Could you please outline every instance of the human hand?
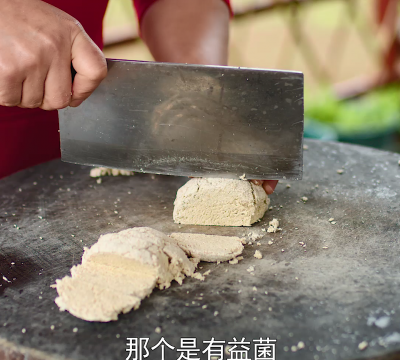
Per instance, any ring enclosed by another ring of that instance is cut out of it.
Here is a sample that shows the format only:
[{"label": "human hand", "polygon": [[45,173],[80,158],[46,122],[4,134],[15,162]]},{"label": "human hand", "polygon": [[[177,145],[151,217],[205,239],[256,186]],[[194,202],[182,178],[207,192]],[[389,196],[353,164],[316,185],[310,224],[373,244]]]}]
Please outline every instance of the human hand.
[{"label": "human hand", "polygon": [[[89,37],[77,20],[60,10],[40,0],[0,0],[0,106],[18,106],[24,108],[40,108],[46,110],[60,109],[69,106],[77,106],[91,94],[107,74],[107,68],[104,56],[100,50]],[[71,74],[71,61],[77,73],[72,85]]]},{"label": "human hand", "polygon": [[278,180],[250,180],[256,185],[261,185],[264,189],[267,194],[267,195],[271,195],[274,191],[276,186],[277,186]]}]

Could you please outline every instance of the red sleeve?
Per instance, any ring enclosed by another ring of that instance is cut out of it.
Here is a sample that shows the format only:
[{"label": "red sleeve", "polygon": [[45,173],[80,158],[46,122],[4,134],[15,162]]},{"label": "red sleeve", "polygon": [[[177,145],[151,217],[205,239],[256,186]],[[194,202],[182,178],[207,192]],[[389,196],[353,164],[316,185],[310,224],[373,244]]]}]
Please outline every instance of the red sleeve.
[{"label": "red sleeve", "polygon": [[[150,7],[153,4],[159,0],[133,0],[139,22],[140,23],[144,14]],[[220,0],[223,1],[228,5],[229,10],[232,18],[233,14],[232,7],[231,8],[230,0]]]}]

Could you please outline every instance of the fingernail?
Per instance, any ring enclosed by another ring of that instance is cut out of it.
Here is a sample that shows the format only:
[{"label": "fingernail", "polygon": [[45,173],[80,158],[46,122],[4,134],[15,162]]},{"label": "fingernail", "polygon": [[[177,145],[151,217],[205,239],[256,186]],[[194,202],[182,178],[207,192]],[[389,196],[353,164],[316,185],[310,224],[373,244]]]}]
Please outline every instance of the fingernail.
[{"label": "fingernail", "polygon": [[279,181],[277,180],[272,181],[270,182],[270,186],[272,190],[273,191],[274,191]]},{"label": "fingernail", "polygon": [[72,107],[76,107],[82,104],[83,100],[75,100],[71,101],[71,102],[69,106]]},{"label": "fingernail", "polygon": [[262,187],[264,187],[264,189],[268,195],[271,195],[272,194],[274,190],[272,189],[270,185],[266,184]]}]

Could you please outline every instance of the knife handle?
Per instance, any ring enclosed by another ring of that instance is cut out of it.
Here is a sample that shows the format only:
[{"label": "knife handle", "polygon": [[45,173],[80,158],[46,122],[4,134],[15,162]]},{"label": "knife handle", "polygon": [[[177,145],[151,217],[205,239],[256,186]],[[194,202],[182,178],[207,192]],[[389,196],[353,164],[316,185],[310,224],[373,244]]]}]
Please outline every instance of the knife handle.
[{"label": "knife handle", "polygon": [[72,64],[71,62],[71,69],[72,83],[73,83],[75,76],[77,73]]}]

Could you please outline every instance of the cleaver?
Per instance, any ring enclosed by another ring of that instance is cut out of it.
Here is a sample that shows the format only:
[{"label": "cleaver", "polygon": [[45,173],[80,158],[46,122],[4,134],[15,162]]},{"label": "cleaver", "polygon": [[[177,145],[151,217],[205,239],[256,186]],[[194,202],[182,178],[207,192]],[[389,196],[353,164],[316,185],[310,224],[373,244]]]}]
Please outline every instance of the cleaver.
[{"label": "cleaver", "polygon": [[304,125],[304,78],[301,72],[218,66],[211,66],[107,59],[108,75],[91,95],[78,107],[59,110],[59,118],[62,160],[71,163],[131,170],[137,172],[198,177],[212,177],[252,179],[301,179],[303,166],[302,146]]}]

